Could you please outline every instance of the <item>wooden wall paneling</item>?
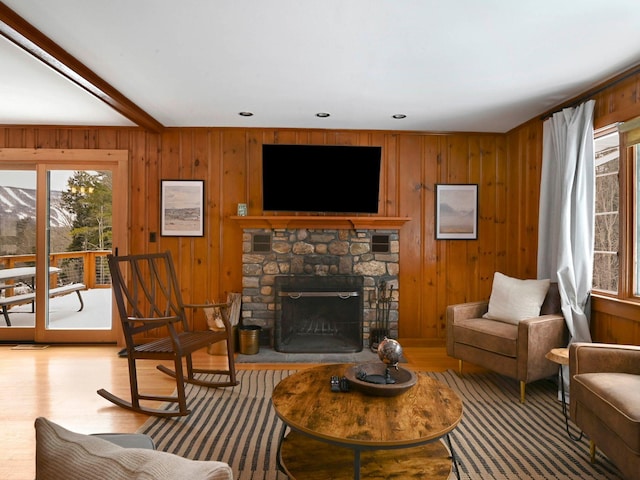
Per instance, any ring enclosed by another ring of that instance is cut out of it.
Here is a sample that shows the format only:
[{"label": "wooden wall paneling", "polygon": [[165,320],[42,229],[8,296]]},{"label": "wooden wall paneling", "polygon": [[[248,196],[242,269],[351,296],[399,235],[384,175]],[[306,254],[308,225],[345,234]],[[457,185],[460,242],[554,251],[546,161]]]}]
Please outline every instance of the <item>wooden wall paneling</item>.
[{"label": "wooden wall paneling", "polygon": [[237,223],[230,221],[229,217],[237,214],[237,203],[246,202],[247,192],[247,160],[246,137],[244,130],[227,130],[223,136],[223,147],[221,187],[224,194],[221,211],[222,221],[224,225],[224,232],[221,236],[220,277],[220,285],[227,291],[241,291],[242,281],[241,261],[242,251],[242,230]]},{"label": "wooden wall paneling", "polygon": [[594,129],[602,128],[619,122],[623,122],[631,119],[639,115],[640,105],[640,74],[637,74],[607,89],[593,97],[596,101],[594,116]]},{"label": "wooden wall paneling", "polygon": [[[394,216],[404,210],[401,204],[400,195],[402,188],[401,184],[400,171],[405,162],[411,161],[411,159],[404,159],[400,150],[399,136],[395,135],[387,135],[383,138],[380,138],[380,143],[374,146],[381,146],[380,182],[379,199],[379,214],[386,216]],[[421,164],[422,158],[414,158],[413,160]],[[412,214],[407,213],[406,215],[415,219]]]},{"label": "wooden wall paneling", "polygon": [[[475,283],[476,262],[468,256],[469,240],[440,240],[446,244],[447,253],[444,259],[447,278],[446,278],[448,293],[448,303],[457,303],[475,300],[469,296],[474,289],[469,285]],[[449,155],[446,175],[440,183],[451,184],[466,184],[470,182],[469,151],[469,140],[467,135],[462,134],[448,135],[448,144]]]},{"label": "wooden wall paneling", "polygon": [[305,142],[302,137],[298,139],[299,143],[305,143],[312,144],[316,145],[327,144],[327,136],[326,131],[322,130],[312,130],[306,132],[306,137],[307,141]]},{"label": "wooden wall paneling", "polygon": [[447,246],[447,241],[435,239],[435,191],[437,183],[444,183],[442,179],[448,178],[449,162],[449,137],[444,135],[436,137],[438,142],[434,146],[435,150],[436,160],[435,165],[433,165],[435,178],[432,188],[433,189],[432,196],[434,204],[432,212],[432,220],[433,230],[436,279],[437,301],[438,314],[444,316],[446,313],[446,307],[451,304],[460,303],[460,299],[450,295],[447,264],[448,253]]},{"label": "wooden wall paneling", "polygon": [[[640,92],[638,92],[638,80],[640,76],[635,76],[619,83],[610,89],[610,93],[609,96],[611,100],[609,104],[610,112],[627,112],[632,108],[637,108],[638,102],[638,96]],[[630,119],[626,117],[621,119],[623,121]]]},{"label": "wooden wall paneling", "polygon": [[292,144],[305,143],[299,140],[299,132],[294,130],[276,130],[274,133],[274,143],[281,144]]},{"label": "wooden wall paneling", "polygon": [[[211,191],[212,187],[209,175],[209,163],[210,159],[209,150],[209,129],[197,128],[191,130],[190,144],[187,150],[186,145],[186,137],[183,142],[183,157],[191,157],[191,178],[204,180],[204,225],[204,236],[191,238],[192,249],[191,258],[192,267],[190,272],[191,280],[192,298],[196,301],[217,301],[218,291],[213,291],[210,270],[210,266],[213,262],[208,246],[208,240],[214,231],[219,230],[219,224],[213,226],[209,218]],[[196,328],[203,329],[207,328],[206,318],[203,310],[199,310],[195,312],[194,321]]]},{"label": "wooden wall paneling", "polygon": [[421,272],[422,268],[421,247],[420,239],[422,220],[422,172],[423,168],[422,149],[420,138],[412,136],[400,136],[393,150],[387,149],[385,172],[397,171],[399,190],[398,202],[402,214],[409,216],[413,219],[405,224],[400,231],[400,251],[403,258],[412,258],[412,262],[401,262],[399,276],[400,293],[399,312],[399,337],[419,337],[424,336],[428,323],[423,311],[423,300],[424,295],[420,287],[422,283]]},{"label": "wooden wall paneling", "polygon": [[[541,158],[537,158],[536,142],[541,141],[537,136],[534,129],[529,129],[527,141],[529,146],[521,155],[519,165],[520,169],[519,202],[516,206],[519,234],[518,245],[519,249],[514,274],[521,278],[534,278],[537,274],[535,267],[537,263],[537,248],[538,194],[540,182],[540,173],[537,167],[541,164]],[[534,257],[533,262],[530,256]]]},{"label": "wooden wall paneling", "polygon": [[39,129],[37,128],[30,129],[26,128],[20,128],[16,129],[10,129],[9,138],[9,146],[12,148],[37,148]]},{"label": "wooden wall paneling", "polygon": [[247,131],[247,178],[246,180],[247,190],[245,198],[245,203],[247,203],[248,215],[254,216],[262,214],[262,150],[263,140],[262,131]]},{"label": "wooden wall paneling", "polygon": [[[213,129],[208,132],[208,171],[207,175],[208,185],[207,189],[208,207],[207,220],[210,226],[207,230],[208,269],[207,273],[211,295],[215,297],[215,301],[225,301],[224,291],[231,288],[221,283],[222,272],[230,260],[223,250],[222,240],[224,235],[234,236],[234,227],[238,226],[230,224],[224,217],[224,199],[226,193],[223,188],[224,164],[224,139],[225,132],[221,130]],[[241,266],[241,257],[235,260]]]},{"label": "wooden wall paneling", "polygon": [[[248,193],[249,215],[263,215],[262,186],[262,145],[277,143],[278,136],[277,131],[271,130],[261,130],[256,133],[257,148],[260,153],[259,159],[254,160],[250,158],[249,166],[252,170],[248,172],[249,178],[247,184],[249,189]],[[255,176],[260,175],[258,179],[252,180]],[[258,171],[254,170],[253,167],[258,168]]]},{"label": "wooden wall paneling", "polygon": [[36,142],[37,128],[7,128],[7,133],[6,137],[7,141],[7,147],[14,148],[36,148]]},{"label": "wooden wall paneling", "polygon": [[[149,187],[150,181],[148,173],[148,140],[145,136],[138,133],[132,135],[132,140],[130,146],[129,176],[127,185],[113,185],[113,195],[117,195],[121,188],[128,188],[129,196],[128,223],[129,235],[128,247],[124,245],[116,245],[119,254],[135,254],[157,252],[160,239],[160,233],[158,229],[158,220],[154,218],[160,215],[153,215],[152,212],[157,212],[157,201],[152,201],[152,196]],[[156,242],[151,244],[149,236],[154,231],[156,236]],[[157,193],[157,189],[153,190]]]},{"label": "wooden wall paneling", "polygon": [[489,296],[496,267],[497,250],[499,239],[496,219],[497,207],[497,183],[498,153],[497,136],[483,136],[479,138],[480,157],[479,161],[480,173],[478,213],[478,234],[480,241],[478,247],[478,267],[476,287],[473,297],[479,300]]},{"label": "wooden wall paneling", "polygon": [[117,148],[119,141],[120,136],[123,131],[122,129],[98,129],[97,132],[97,142],[94,148],[109,149],[113,149]]},{"label": "wooden wall paneling", "polygon": [[438,276],[437,243],[435,236],[435,185],[439,179],[438,161],[441,148],[441,136],[435,135],[421,137],[422,151],[421,195],[422,201],[420,212],[420,221],[421,229],[420,236],[421,290],[423,298],[421,317],[428,327],[433,328],[433,334],[435,338],[444,338],[445,324],[446,298],[440,295],[438,287]]},{"label": "wooden wall paneling", "polygon": [[[74,148],[71,138],[73,131],[76,131],[76,129],[69,128],[63,129],[58,130],[56,145],[56,148],[63,149],[69,149]],[[77,148],[83,148],[81,147],[74,147]]]},{"label": "wooden wall paneling", "polygon": [[[192,301],[199,301],[200,299],[195,295],[193,273],[195,258],[195,244],[198,237],[178,237],[178,251],[177,256],[179,260],[177,267],[180,273],[180,284],[184,296]],[[199,178],[194,176],[192,146],[194,129],[190,128],[186,129],[179,129],[179,142],[175,151],[177,155],[176,159],[179,165],[178,179],[183,180],[204,180],[206,189],[206,178],[202,177]],[[199,327],[198,322],[195,322],[194,327]]]},{"label": "wooden wall paneling", "polygon": [[[146,147],[145,151],[146,157],[142,159],[144,163],[145,178],[140,179],[144,186],[147,198],[146,207],[144,218],[148,225],[148,232],[156,232],[156,241],[155,245],[149,247],[158,252],[162,246],[161,240],[160,215],[160,179],[158,173],[161,168],[162,136],[158,134],[147,133],[146,136]],[[148,237],[142,240],[146,242]]]},{"label": "wooden wall paneling", "polygon": [[15,142],[15,140],[12,142],[11,138],[16,136],[19,129],[0,126],[0,148],[9,148],[13,145],[18,144],[18,147],[12,147],[14,148],[18,148],[22,147],[21,142]]},{"label": "wooden wall paneling", "polygon": [[161,180],[174,180],[181,179],[181,169],[179,153],[180,143],[180,130],[171,128],[165,130],[161,136],[161,141],[159,145],[158,159],[156,168],[152,168],[152,164],[147,171],[148,181],[158,184],[158,194],[157,199],[152,199],[156,207],[159,218],[159,241],[160,252],[168,249],[172,251],[176,262],[181,260],[178,256],[178,251],[179,237],[166,236],[162,236],[161,231],[160,209],[161,207]]},{"label": "wooden wall paneling", "polygon": [[38,128],[36,131],[36,143],[35,148],[57,148],[58,129],[48,128]]},{"label": "wooden wall paneling", "polygon": [[[522,247],[523,237],[524,222],[521,216],[521,205],[525,202],[523,188],[524,190],[524,180],[523,165],[526,161],[529,144],[526,139],[524,144],[518,143],[514,145],[514,149],[507,165],[506,178],[506,201],[507,243],[508,246],[504,274],[516,277],[520,277],[520,266],[521,262],[519,257],[524,251]],[[528,135],[528,129],[521,134]],[[519,136],[518,140],[522,141],[523,137]]]},{"label": "wooden wall paneling", "polygon": [[339,145],[346,145],[353,146],[359,144],[360,133],[353,131],[347,132],[334,132],[335,138],[335,142],[332,144]]},{"label": "wooden wall paneling", "polygon": [[539,199],[542,157],[541,150],[536,146],[541,145],[542,139],[534,128],[529,135],[534,148],[528,150],[523,166],[524,172],[521,199],[519,216],[523,221],[522,230],[522,249],[519,255],[520,262],[519,275],[523,278],[537,278],[537,251],[538,239]]},{"label": "wooden wall paneling", "polygon": [[330,145],[334,145],[338,143],[337,136],[338,132],[334,130],[327,130],[325,131],[324,132],[324,144]]},{"label": "wooden wall paneling", "polygon": [[[466,294],[466,298],[471,299],[478,299],[478,286],[480,278],[480,254],[482,247],[490,237],[485,236],[487,232],[481,233],[478,229],[478,236],[476,240],[466,240],[466,246],[467,268],[465,272],[467,279],[466,283],[467,289]],[[482,161],[483,153],[481,143],[483,135],[470,135],[467,140],[468,144],[468,179],[467,183],[478,185],[478,206],[486,193],[484,190],[484,181],[482,167]]]},{"label": "wooden wall paneling", "polygon": [[592,322],[591,329],[592,338],[594,342],[624,344],[640,345],[640,323],[635,319],[626,318],[605,312],[597,312],[597,322]]},{"label": "wooden wall paneling", "polygon": [[[508,248],[507,235],[508,228],[507,203],[507,182],[506,173],[509,160],[508,147],[504,137],[500,137],[499,142],[501,146],[496,157],[494,205],[494,226],[496,242],[494,248],[493,271],[507,272],[507,252]],[[484,282],[483,294],[481,298],[489,298],[493,281],[493,275],[492,273],[490,279]]]},{"label": "wooden wall paneling", "polygon": [[[178,254],[179,262],[177,267],[180,273],[180,284],[184,296],[195,302],[202,300],[196,294],[193,274],[196,258],[195,248],[197,237],[179,237],[178,248]],[[194,128],[184,129],[179,129],[179,143],[176,150],[177,154],[177,160],[179,164],[179,173],[177,178],[181,180],[204,180],[206,190],[206,177],[194,177],[194,158],[192,149],[193,145]],[[197,328],[199,325],[196,323],[193,325]]]},{"label": "wooden wall paneling", "polygon": [[[150,181],[155,181],[158,185],[158,197],[155,201],[156,206],[159,216],[161,201],[160,182],[165,179],[170,180],[181,179],[180,148],[181,133],[180,129],[166,129],[162,134],[162,139],[160,156],[157,170],[146,170]],[[183,297],[185,302],[189,302],[192,300],[188,289],[188,285],[184,278],[183,271],[184,259],[182,255],[181,242],[180,237],[164,236],[160,235],[160,251],[170,250],[175,264],[178,279]]]},{"label": "wooden wall paneling", "polygon": [[68,145],[61,144],[58,148],[67,148],[82,149],[91,148],[89,145],[89,133],[87,129],[74,128],[68,131],[67,139]]}]

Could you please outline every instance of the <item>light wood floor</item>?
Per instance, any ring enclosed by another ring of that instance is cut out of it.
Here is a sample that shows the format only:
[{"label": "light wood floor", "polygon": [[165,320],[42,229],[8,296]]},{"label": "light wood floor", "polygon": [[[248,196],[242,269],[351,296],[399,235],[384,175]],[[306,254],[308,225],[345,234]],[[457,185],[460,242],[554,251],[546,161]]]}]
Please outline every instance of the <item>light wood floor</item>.
[{"label": "light wood floor", "polygon": [[[35,476],[35,440],[33,424],[36,417],[43,416],[73,431],[84,433],[117,432],[135,432],[148,417],[115,406],[96,394],[97,389],[104,388],[119,396],[129,398],[129,384],[126,360],[117,356],[118,348],[114,346],[53,346],[38,350],[15,350],[10,346],[0,345],[0,396],[2,403],[0,414],[0,443],[1,447],[0,478],[6,480],[32,480]],[[426,371],[441,371],[458,368],[458,361],[447,356],[444,347],[404,347],[404,353],[410,369]],[[156,362],[146,361],[139,364],[145,371],[140,373],[141,386],[147,392],[170,394],[174,388],[173,380],[155,369]],[[194,364],[204,367],[219,367],[226,361],[225,357],[210,355],[204,350],[194,355]],[[237,364],[238,369],[284,368],[309,368],[312,364]]]}]

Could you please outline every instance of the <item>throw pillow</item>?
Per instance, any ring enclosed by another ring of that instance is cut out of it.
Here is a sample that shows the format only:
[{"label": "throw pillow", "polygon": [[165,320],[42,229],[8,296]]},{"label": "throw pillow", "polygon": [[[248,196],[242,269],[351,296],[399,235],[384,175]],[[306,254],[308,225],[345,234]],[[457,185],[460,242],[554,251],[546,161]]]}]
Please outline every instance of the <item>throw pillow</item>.
[{"label": "throw pillow", "polygon": [[549,288],[550,280],[523,280],[509,277],[497,271],[494,276],[488,311],[483,317],[501,321],[516,324],[521,320],[539,316],[541,307]]},{"label": "throw pillow", "polygon": [[164,480],[168,479],[181,480],[233,480],[232,470],[227,463],[214,461],[196,461],[183,458],[166,452],[137,448],[124,448],[101,438],[72,432],[40,416],[35,422],[36,436],[36,480],[84,480],[97,477],[103,480]]}]

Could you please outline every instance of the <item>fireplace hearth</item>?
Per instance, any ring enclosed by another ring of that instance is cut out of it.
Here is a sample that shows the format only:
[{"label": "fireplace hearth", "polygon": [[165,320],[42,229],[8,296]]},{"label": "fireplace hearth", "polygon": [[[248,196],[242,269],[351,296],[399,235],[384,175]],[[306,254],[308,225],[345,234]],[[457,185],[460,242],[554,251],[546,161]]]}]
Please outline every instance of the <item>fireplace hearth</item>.
[{"label": "fireplace hearth", "polygon": [[356,275],[339,275],[323,276],[303,275],[275,276],[276,310],[274,330],[274,349],[279,352],[294,353],[339,353],[360,352],[363,347],[362,319],[363,305],[363,277]]}]

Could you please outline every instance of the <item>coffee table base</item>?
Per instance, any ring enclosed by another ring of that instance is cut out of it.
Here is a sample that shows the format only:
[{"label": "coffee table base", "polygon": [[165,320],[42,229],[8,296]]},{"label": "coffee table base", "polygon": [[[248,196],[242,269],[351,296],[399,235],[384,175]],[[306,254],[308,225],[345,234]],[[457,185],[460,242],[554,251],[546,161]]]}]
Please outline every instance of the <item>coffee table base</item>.
[{"label": "coffee table base", "polygon": [[[283,439],[281,447],[281,465],[287,475],[293,480],[352,480],[354,476],[354,449],[337,446],[321,441],[315,440],[305,435],[292,431]],[[425,445],[403,449],[371,450],[362,451],[360,459],[362,478],[390,479],[407,478],[425,478],[437,480],[447,480],[452,470],[452,460],[447,449],[440,440]]]}]

